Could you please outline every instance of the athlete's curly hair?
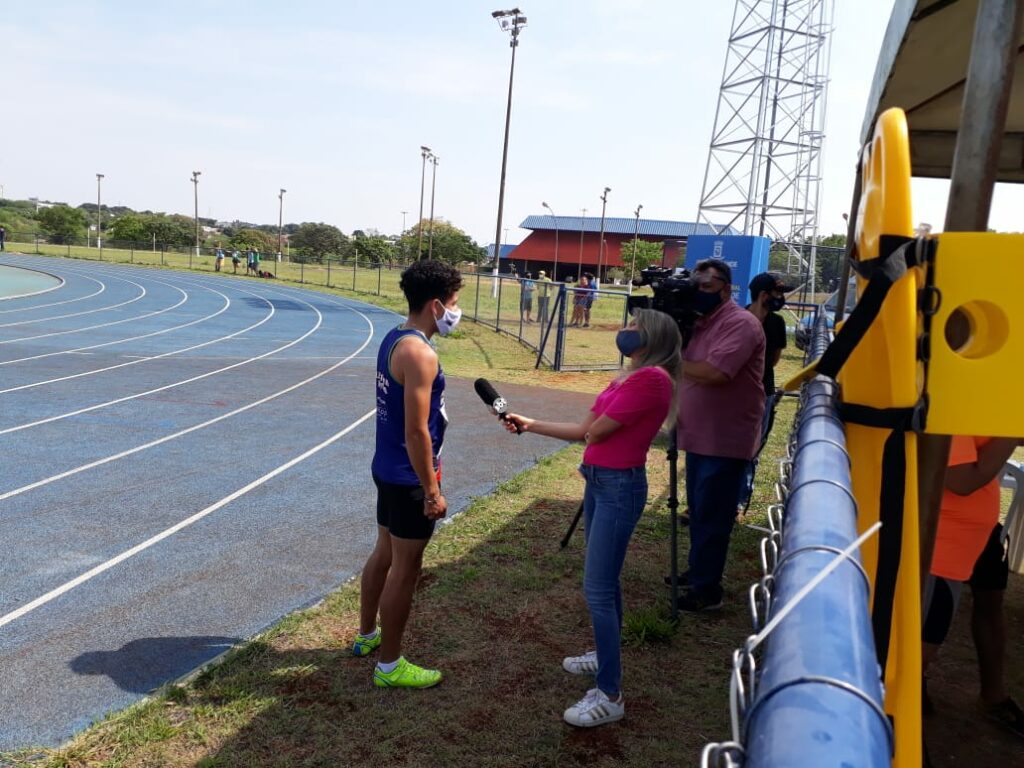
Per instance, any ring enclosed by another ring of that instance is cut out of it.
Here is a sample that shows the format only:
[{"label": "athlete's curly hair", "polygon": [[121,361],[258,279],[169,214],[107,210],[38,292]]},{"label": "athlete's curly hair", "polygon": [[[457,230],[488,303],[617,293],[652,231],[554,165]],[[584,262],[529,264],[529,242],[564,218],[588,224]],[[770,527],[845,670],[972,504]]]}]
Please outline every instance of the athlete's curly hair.
[{"label": "athlete's curly hair", "polygon": [[445,303],[458,291],[463,287],[463,280],[458,270],[451,265],[437,260],[418,260],[402,272],[400,286],[407,300],[411,312],[418,312],[430,301],[437,299]]}]

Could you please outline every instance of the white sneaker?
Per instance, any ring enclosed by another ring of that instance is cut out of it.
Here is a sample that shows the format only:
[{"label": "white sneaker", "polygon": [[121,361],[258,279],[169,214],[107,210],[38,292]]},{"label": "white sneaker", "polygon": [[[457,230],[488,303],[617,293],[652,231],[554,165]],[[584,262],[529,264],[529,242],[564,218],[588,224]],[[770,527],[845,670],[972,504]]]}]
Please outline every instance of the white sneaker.
[{"label": "white sneaker", "polygon": [[618,701],[612,701],[599,689],[595,688],[588,691],[585,697],[574,705],[565,710],[564,719],[568,724],[579,727],[593,727],[620,720],[624,715],[624,699],[620,693]]},{"label": "white sneaker", "polygon": [[563,669],[571,674],[582,675],[595,675],[598,668],[598,663],[596,650],[591,650],[579,656],[567,657],[563,659]]}]

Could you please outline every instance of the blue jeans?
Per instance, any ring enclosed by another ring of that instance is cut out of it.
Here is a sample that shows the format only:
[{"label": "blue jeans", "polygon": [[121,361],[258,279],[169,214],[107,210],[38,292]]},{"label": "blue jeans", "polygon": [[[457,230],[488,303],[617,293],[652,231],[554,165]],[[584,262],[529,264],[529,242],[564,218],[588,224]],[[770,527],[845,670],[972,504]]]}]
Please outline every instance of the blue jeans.
[{"label": "blue jeans", "polygon": [[584,592],[591,615],[598,663],[596,686],[612,699],[619,695],[621,688],[621,630],[623,615],[620,575],[631,536],[645,506],[648,488],[645,468],[612,469],[582,464],[581,471],[586,481],[583,507],[586,544],[584,579]]},{"label": "blue jeans", "polygon": [[722,596],[721,584],[730,538],[750,461],[740,459],[709,456],[687,452],[685,462],[687,503],[689,508],[691,542],[689,556],[689,582],[693,589],[706,599],[715,600]]}]

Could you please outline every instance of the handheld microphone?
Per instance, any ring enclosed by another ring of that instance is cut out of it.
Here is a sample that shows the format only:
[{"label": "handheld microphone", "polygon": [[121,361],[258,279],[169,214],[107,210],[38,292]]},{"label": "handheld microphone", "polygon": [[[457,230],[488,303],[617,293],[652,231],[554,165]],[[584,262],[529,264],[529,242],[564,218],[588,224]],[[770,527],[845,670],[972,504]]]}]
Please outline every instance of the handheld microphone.
[{"label": "handheld microphone", "polygon": [[[474,389],[483,402],[503,421],[507,421],[508,404],[506,399],[500,395],[490,382],[483,378],[478,378],[474,383]],[[517,434],[522,433],[517,425],[516,430]]]}]

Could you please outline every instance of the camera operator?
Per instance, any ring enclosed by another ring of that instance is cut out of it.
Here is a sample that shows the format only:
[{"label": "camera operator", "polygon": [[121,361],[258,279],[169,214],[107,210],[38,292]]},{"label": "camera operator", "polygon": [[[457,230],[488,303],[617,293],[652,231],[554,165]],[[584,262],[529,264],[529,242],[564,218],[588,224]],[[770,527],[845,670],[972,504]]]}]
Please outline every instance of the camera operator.
[{"label": "camera operator", "polygon": [[678,599],[681,611],[705,611],[720,608],[722,600],[721,582],[730,538],[748,467],[758,448],[766,396],[762,380],[765,362],[765,337],[760,320],[732,300],[730,266],[721,260],[709,259],[698,263],[693,278],[698,290],[694,307],[699,315],[689,344],[683,352],[682,373],[679,388],[678,447],[686,452],[685,471],[691,535],[688,570],[680,576],[685,589]]}]

